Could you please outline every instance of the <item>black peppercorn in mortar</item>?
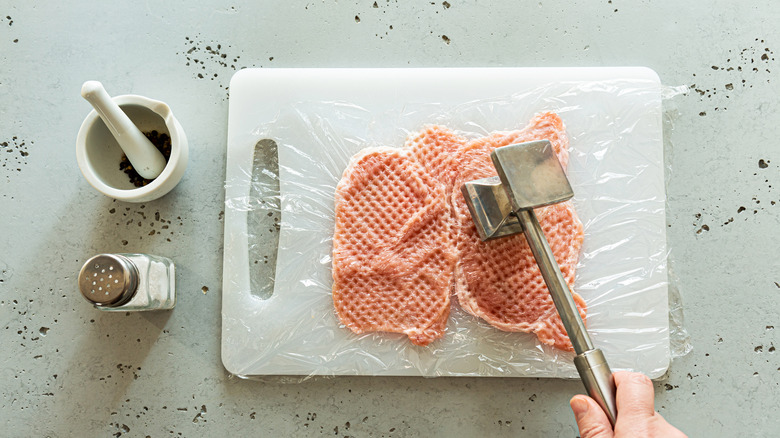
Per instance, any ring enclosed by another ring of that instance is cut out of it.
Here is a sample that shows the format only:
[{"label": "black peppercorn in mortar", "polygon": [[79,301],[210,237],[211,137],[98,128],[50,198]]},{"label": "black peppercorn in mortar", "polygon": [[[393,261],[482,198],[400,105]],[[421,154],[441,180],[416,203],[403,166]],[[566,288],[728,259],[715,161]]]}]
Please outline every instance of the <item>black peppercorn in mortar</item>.
[{"label": "black peppercorn in mortar", "polygon": [[[171,139],[169,135],[165,133],[159,133],[156,129],[149,132],[144,132],[144,134],[150,141],[163,155],[167,163],[171,154]],[[126,155],[123,154],[120,164],[120,170],[124,171],[129,177],[131,183],[136,187],[143,187],[154,180],[145,179],[138,174],[132,166]]]}]

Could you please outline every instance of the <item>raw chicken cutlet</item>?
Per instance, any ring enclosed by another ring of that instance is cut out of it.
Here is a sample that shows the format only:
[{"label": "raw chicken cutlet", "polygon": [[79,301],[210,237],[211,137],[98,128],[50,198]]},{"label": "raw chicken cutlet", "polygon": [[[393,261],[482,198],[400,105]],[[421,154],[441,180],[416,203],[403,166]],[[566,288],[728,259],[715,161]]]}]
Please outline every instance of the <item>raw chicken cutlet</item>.
[{"label": "raw chicken cutlet", "polygon": [[[502,330],[535,333],[541,342],[565,350],[573,349],[524,235],[519,234],[483,242],[479,237],[464,198],[459,189],[464,182],[497,175],[489,155],[492,150],[498,147],[535,140],[549,140],[564,169],[568,163],[568,140],[562,120],[555,113],[544,113],[533,118],[527,127],[520,131],[494,134],[468,143],[461,148],[451,163],[458,169],[451,200],[456,224],[453,228],[453,240],[456,244],[458,256],[455,278],[458,302],[463,309]],[[574,285],[575,270],[583,240],[583,227],[570,201],[534,210],[570,289]],[[584,321],[586,315],[586,304],[578,294],[572,294]]]},{"label": "raw chicken cutlet", "polygon": [[450,310],[450,292],[456,257],[449,220],[450,208],[441,185],[436,182],[407,150],[388,148],[368,148],[353,157],[336,189],[335,228],[333,243],[333,300],[339,320],[356,334],[377,331],[405,333],[414,344],[425,345],[443,336]]}]

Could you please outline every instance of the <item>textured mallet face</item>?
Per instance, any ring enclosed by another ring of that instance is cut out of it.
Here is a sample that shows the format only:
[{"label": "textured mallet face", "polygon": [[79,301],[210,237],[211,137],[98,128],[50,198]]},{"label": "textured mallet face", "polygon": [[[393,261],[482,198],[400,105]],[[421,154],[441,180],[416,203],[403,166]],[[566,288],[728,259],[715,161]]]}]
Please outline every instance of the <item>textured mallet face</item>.
[{"label": "textured mallet face", "polygon": [[503,185],[498,177],[492,177],[466,182],[461,188],[461,192],[467,203],[473,221],[481,239],[487,240],[524,232],[524,230],[514,211]]}]

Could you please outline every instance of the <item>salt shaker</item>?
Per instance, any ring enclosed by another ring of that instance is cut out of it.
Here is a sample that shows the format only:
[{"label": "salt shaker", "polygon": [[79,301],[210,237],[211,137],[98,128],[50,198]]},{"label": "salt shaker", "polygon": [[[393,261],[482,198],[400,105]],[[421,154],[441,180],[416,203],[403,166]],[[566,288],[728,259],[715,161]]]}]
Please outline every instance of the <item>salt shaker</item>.
[{"label": "salt shaker", "polygon": [[83,296],[98,309],[104,311],[135,311],[172,309],[175,304],[175,269],[172,260],[164,257],[145,254],[127,253],[123,254],[99,254],[89,259],[80,270],[78,281],[80,290]]}]

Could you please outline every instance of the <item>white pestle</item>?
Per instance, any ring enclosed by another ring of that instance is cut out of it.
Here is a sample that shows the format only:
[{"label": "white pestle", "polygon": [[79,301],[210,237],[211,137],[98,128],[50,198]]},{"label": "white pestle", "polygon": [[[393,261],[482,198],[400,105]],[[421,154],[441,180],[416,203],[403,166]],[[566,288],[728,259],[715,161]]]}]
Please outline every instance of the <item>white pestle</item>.
[{"label": "white pestle", "polygon": [[108,94],[101,83],[97,81],[87,81],[82,86],[81,95],[90,103],[109,129],[137,173],[145,179],[153,179],[160,175],[166,165],[166,161],[163,155],[139,129],[112,99]]}]

